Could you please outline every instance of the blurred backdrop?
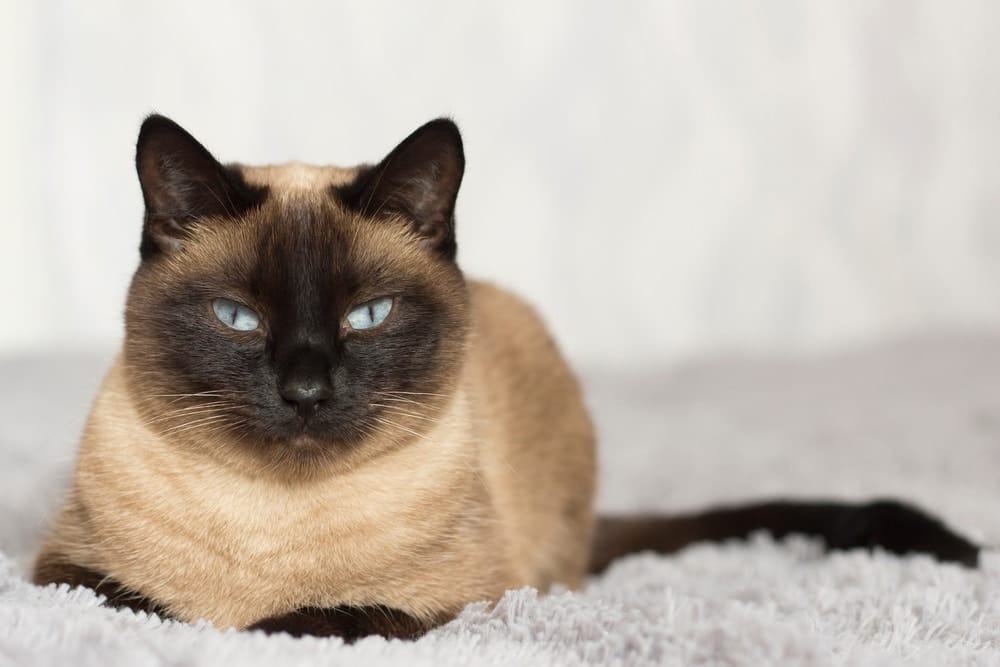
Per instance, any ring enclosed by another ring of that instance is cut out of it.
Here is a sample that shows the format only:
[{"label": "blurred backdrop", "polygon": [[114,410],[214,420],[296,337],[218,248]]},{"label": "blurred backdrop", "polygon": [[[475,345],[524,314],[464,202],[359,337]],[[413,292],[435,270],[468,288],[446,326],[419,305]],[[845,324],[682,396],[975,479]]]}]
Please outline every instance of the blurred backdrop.
[{"label": "blurred backdrop", "polygon": [[377,160],[415,127],[438,114],[455,117],[465,133],[468,167],[458,209],[460,259],[467,272],[512,286],[538,305],[575,361],[593,365],[636,365],[724,351],[814,350],[921,330],[997,326],[1000,319],[1000,5],[993,2],[886,1],[732,3],[699,1],[630,3],[551,1],[378,3],[374,2],[144,2],[105,0],[6,0],[0,9],[0,57],[6,101],[0,107],[3,172],[0,177],[0,355],[67,345],[113,344],[120,335],[124,293],[137,258],[142,203],[133,168],[134,139],[142,116],[156,109],[180,122],[221,159],[253,163],[294,159],[345,164]]}]

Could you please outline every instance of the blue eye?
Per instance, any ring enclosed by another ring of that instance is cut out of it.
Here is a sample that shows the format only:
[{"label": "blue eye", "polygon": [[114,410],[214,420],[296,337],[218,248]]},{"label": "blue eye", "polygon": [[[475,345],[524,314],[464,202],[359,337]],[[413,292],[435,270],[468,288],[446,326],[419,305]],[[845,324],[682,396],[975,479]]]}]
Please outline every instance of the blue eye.
[{"label": "blue eye", "polygon": [[393,299],[390,297],[383,297],[360,304],[349,312],[347,316],[347,320],[350,326],[356,330],[363,330],[372,328],[377,326],[383,322],[389,314],[393,305]]},{"label": "blue eye", "polygon": [[246,306],[234,301],[223,298],[218,298],[213,303],[213,309],[219,320],[227,326],[238,331],[251,331],[256,329],[259,325],[259,319],[256,313],[255,313]]}]

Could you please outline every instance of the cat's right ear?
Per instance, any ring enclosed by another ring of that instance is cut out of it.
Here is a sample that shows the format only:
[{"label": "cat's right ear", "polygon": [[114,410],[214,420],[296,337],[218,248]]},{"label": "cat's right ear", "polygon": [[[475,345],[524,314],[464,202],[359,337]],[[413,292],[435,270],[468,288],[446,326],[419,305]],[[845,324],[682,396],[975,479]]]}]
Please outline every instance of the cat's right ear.
[{"label": "cat's right ear", "polygon": [[463,144],[458,127],[450,119],[440,118],[425,124],[410,134],[377,165],[364,169],[356,182],[336,189],[342,200],[363,215],[399,217],[409,222],[412,230],[419,236],[427,247],[431,248],[450,261],[454,261],[456,252],[454,210],[465,167]]},{"label": "cat's right ear", "polygon": [[136,166],[145,204],[145,219],[140,251],[143,261],[161,253],[172,253],[181,249],[193,223],[209,217],[232,217],[243,213],[262,199],[265,190],[249,186],[238,172],[219,163],[202,144],[175,122],[166,117],[154,114],[146,118],[140,129],[136,152]]}]

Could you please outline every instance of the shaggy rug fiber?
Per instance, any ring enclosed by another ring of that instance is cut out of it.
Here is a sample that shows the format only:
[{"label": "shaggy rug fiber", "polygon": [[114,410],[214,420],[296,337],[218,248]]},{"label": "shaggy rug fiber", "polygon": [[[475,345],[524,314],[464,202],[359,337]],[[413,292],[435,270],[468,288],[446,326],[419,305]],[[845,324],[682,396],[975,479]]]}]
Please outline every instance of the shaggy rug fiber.
[{"label": "shaggy rug fiber", "polygon": [[[979,571],[938,564],[927,558],[853,552],[824,555],[818,543],[797,537],[777,543],[762,535],[745,543],[699,544],[669,558],[642,553],[622,560],[579,592],[513,590],[495,605],[471,604],[457,620],[412,643],[369,638],[349,647],[335,639],[304,639],[217,630],[205,623],[190,625],[103,607],[90,590],[30,586],[25,573],[69,479],[77,434],[107,358],[97,354],[0,361],[0,664],[23,665],[415,665],[846,665],[1000,665],[1000,554],[987,549]],[[583,374],[602,437],[601,509],[677,511],[768,496],[862,499],[888,495],[909,499],[944,517],[953,527],[990,546],[1000,539],[1000,334],[926,337],[818,357],[790,359],[726,359],[631,375],[595,371]]]}]

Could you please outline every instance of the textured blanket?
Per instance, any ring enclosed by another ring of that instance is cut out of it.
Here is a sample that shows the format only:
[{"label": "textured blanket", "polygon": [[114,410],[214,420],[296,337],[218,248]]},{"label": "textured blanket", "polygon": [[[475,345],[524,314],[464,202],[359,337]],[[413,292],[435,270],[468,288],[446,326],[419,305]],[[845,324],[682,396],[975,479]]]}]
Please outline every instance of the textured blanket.
[{"label": "textured blanket", "polygon": [[[301,639],[217,630],[207,624],[188,625],[104,607],[90,590],[31,586],[25,571],[69,479],[77,434],[106,360],[92,354],[0,362],[0,665],[152,665],[469,665],[656,664],[679,665],[995,665],[1000,664],[1000,554],[987,552],[978,572],[940,565],[927,558],[856,552],[824,555],[818,544],[798,537],[778,543],[760,535],[747,543],[697,545],[669,558],[645,554],[625,558],[579,592],[510,591],[497,605],[471,604],[457,620],[412,643],[369,638],[349,647],[334,639]],[[940,514],[955,527],[988,545],[1000,541],[1000,335],[930,337],[817,358],[789,360],[719,360],[644,374],[585,373],[588,395],[602,434],[602,509],[689,510],[705,505],[775,495],[860,499],[886,495],[904,497]]]}]

